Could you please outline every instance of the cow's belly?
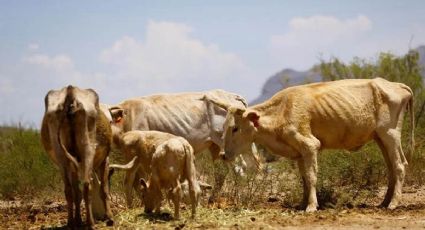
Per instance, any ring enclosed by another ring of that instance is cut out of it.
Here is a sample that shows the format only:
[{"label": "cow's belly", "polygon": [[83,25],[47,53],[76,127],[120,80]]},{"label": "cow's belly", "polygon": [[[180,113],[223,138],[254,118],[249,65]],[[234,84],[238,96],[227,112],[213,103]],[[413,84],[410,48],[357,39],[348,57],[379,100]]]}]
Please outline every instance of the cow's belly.
[{"label": "cow's belly", "polygon": [[137,126],[133,126],[131,130],[140,130],[145,131],[152,130],[164,132],[168,133],[185,138],[189,142],[193,148],[195,152],[195,154],[204,150],[208,148],[211,144],[210,132],[208,128],[207,124],[202,124],[199,126],[191,127],[187,129],[177,126],[172,126],[166,125],[162,123],[150,123],[149,126],[141,124]]},{"label": "cow's belly", "polygon": [[345,121],[341,120],[335,121],[323,121],[315,126],[311,127],[313,128],[312,132],[314,136],[320,140],[322,149],[342,149],[353,150],[359,148],[374,138],[376,126],[376,122],[372,119],[365,119],[357,121]]}]

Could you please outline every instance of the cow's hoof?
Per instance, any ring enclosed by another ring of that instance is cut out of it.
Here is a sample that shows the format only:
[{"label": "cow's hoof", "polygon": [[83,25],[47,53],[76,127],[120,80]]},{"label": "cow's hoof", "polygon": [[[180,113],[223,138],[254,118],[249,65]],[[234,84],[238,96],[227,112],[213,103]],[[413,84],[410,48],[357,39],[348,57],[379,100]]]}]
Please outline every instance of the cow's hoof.
[{"label": "cow's hoof", "polygon": [[384,208],[388,208],[390,204],[390,202],[385,200],[377,207]]},{"label": "cow's hoof", "polygon": [[109,226],[113,226],[114,225],[114,221],[112,219],[108,219],[106,222],[106,225]]},{"label": "cow's hoof", "polygon": [[208,204],[212,204],[216,202],[216,197],[211,196],[208,200]]},{"label": "cow's hoof", "polygon": [[306,210],[304,211],[308,213],[309,213],[317,211],[317,207],[315,206],[307,206]]},{"label": "cow's hoof", "polygon": [[397,204],[390,203],[387,208],[390,210],[393,210],[397,208]]}]

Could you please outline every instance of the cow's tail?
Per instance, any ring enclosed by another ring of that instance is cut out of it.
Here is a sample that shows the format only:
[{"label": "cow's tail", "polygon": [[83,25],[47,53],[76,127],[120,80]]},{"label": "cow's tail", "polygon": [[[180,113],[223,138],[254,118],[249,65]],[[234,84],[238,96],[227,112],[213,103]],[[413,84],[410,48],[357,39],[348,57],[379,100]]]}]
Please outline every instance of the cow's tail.
[{"label": "cow's tail", "polygon": [[191,202],[192,214],[192,218],[196,217],[195,216],[196,211],[196,207],[198,203],[198,191],[197,187],[199,186],[196,177],[196,171],[194,161],[194,151],[192,147],[189,143],[185,143],[184,145],[185,155],[186,163],[185,161],[186,171],[186,178],[188,181],[189,189],[189,193]]},{"label": "cow's tail", "polygon": [[185,159],[186,159],[185,166],[186,178],[189,182],[190,185],[192,179],[196,179],[196,172],[194,164],[194,153],[193,149],[190,144],[186,143],[185,145],[184,143]]},{"label": "cow's tail", "polygon": [[411,159],[414,153],[414,145],[415,147],[414,134],[415,121],[414,112],[414,96],[412,91],[411,88],[406,85],[402,84],[402,87],[410,93],[410,97],[407,103],[407,105],[406,109],[408,110],[410,117],[409,117],[410,122],[409,127],[410,125],[410,137],[409,144],[410,142],[409,150],[407,156],[407,162],[411,162],[412,159]]},{"label": "cow's tail", "polygon": [[410,99],[409,100],[408,105],[410,117],[410,150],[407,157],[409,163],[412,159],[410,158],[413,156],[414,152],[414,148],[415,144],[414,137],[415,119],[414,114],[414,101],[413,92],[412,95]]}]

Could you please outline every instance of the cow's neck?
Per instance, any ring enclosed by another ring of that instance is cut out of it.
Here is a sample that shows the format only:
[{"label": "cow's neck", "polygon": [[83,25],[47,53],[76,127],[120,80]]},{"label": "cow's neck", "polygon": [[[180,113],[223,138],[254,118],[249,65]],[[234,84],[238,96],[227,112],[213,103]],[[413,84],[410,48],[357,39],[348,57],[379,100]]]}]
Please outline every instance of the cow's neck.
[{"label": "cow's neck", "polygon": [[300,156],[286,141],[282,139],[282,124],[279,124],[280,120],[276,116],[277,111],[276,105],[272,105],[268,104],[267,106],[260,106],[255,109],[260,117],[259,123],[256,131],[254,135],[254,142],[263,146],[274,154],[282,156],[292,158],[296,158]]}]

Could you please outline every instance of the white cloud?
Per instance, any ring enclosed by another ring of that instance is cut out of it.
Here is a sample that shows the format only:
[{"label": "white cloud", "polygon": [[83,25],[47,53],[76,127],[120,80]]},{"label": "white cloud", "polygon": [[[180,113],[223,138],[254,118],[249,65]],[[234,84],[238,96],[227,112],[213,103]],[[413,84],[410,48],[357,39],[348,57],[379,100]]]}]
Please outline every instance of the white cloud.
[{"label": "white cloud", "polygon": [[85,73],[77,69],[71,57],[65,54],[55,55],[44,54],[37,51],[28,53],[13,65],[7,65],[0,62],[0,106],[8,109],[0,112],[1,122],[13,123],[20,122],[38,127],[44,110],[44,98],[47,92],[52,89],[58,89],[71,84],[84,88],[105,89],[106,75],[99,73]]},{"label": "white cloud", "polygon": [[39,44],[35,43],[32,43],[28,45],[28,49],[31,51],[37,51],[39,48]]},{"label": "white cloud", "polygon": [[310,67],[315,63],[317,63],[319,55],[334,55],[338,56],[344,52],[350,52],[350,56],[353,50],[358,49],[358,45],[362,43],[367,39],[366,35],[372,30],[372,22],[366,16],[360,15],[354,18],[345,19],[341,19],[331,16],[318,15],[309,17],[296,17],[289,21],[289,31],[283,34],[271,36],[271,53],[275,59],[280,59],[279,64],[297,68],[306,68]]},{"label": "white cloud", "polygon": [[51,57],[45,54],[33,54],[23,59],[26,63],[39,66],[48,70],[53,70],[63,72],[73,70],[74,66],[73,62],[72,62],[71,58],[66,55],[59,55]]},{"label": "white cloud", "polygon": [[[85,88],[94,88],[99,95],[102,102],[107,103],[117,103],[126,98],[164,92],[198,91],[216,88],[220,88],[232,91],[236,88],[243,89],[236,93],[245,94],[252,88],[257,89],[256,85],[240,84],[248,75],[248,69],[237,55],[223,51],[216,44],[207,44],[191,36],[192,29],[187,25],[169,22],[160,22],[150,21],[146,29],[146,35],[142,40],[126,35],[99,53],[99,60],[93,60],[93,64],[97,69],[94,73],[81,70],[72,57],[65,53],[59,54],[48,54],[42,51],[39,47],[32,44],[28,44],[28,52],[14,66],[0,65],[0,105],[13,105],[10,111],[0,112],[3,121],[34,121],[38,126],[44,110],[44,97],[50,89],[58,89],[70,84]],[[2,80],[4,75],[7,81]]]},{"label": "white cloud", "polygon": [[9,95],[15,92],[16,89],[15,88],[11,82],[11,80],[6,76],[1,76],[0,74],[0,95]]},{"label": "white cloud", "polygon": [[241,80],[248,70],[242,61],[237,55],[223,51],[216,44],[207,44],[197,39],[191,37],[192,28],[184,24],[169,22],[162,22],[150,21],[147,26],[145,39],[141,40],[128,36],[123,37],[114,43],[111,47],[104,50],[100,56],[100,60],[112,69],[115,77],[120,79],[120,81],[128,81],[130,87],[140,95],[156,92],[191,90],[200,90],[214,88],[224,88],[228,82]]}]

